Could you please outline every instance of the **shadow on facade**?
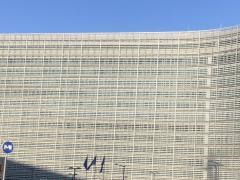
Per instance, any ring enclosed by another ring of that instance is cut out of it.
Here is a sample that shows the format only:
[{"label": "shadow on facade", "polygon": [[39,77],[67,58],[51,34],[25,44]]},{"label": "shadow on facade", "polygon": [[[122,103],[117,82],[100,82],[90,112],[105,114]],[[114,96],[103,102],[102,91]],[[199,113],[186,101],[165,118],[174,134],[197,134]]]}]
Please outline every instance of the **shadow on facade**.
[{"label": "shadow on facade", "polygon": [[52,172],[45,169],[37,168],[36,167],[23,164],[19,163],[15,161],[11,160],[8,159],[7,164],[6,175],[6,179],[4,180],[72,180],[72,178],[70,174],[69,176],[57,173]]}]

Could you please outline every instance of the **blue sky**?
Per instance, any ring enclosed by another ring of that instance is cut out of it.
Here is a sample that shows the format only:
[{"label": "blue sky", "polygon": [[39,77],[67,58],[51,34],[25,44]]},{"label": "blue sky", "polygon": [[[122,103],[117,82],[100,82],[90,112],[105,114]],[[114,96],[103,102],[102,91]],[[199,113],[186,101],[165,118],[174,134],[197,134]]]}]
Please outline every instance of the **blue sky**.
[{"label": "blue sky", "polygon": [[138,31],[142,32],[153,31],[171,31],[194,30],[209,29],[236,25],[240,25],[240,0],[0,0],[0,33],[25,32],[134,32]]}]

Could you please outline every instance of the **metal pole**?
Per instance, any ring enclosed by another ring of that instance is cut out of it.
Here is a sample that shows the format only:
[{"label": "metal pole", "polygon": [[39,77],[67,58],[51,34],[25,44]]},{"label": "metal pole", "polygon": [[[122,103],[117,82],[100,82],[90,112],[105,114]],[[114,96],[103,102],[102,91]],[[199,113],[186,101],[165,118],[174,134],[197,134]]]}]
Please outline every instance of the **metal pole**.
[{"label": "metal pole", "polygon": [[104,180],[104,172],[105,170],[103,168],[103,180]]},{"label": "metal pole", "polygon": [[125,169],[126,165],[116,164],[114,165],[116,165],[123,168],[123,173],[122,171],[123,175],[122,179],[125,180]]},{"label": "metal pole", "polygon": [[152,171],[150,171],[152,180],[155,180],[155,175],[156,173]]},{"label": "metal pole", "polygon": [[73,180],[75,180],[76,174],[76,168],[73,168]]},{"label": "metal pole", "polygon": [[73,170],[73,174],[70,175],[72,175],[72,179],[75,180],[76,178],[77,173],[76,172],[77,169],[82,169],[79,167],[70,167],[68,168]]},{"label": "metal pole", "polygon": [[94,167],[94,180],[95,180],[96,168],[96,164]]},{"label": "metal pole", "polygon": [[4,162],[3,176],[3,179],[1,180],[5,180],[6,173],[7,159],[7,155],[5,155]]}]

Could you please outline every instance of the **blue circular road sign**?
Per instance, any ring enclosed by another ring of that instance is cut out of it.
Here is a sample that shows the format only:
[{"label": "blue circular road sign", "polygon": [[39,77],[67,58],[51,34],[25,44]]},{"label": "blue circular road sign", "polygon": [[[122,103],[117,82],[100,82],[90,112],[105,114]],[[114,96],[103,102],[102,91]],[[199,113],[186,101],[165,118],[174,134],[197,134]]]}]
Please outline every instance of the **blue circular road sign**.
[{"label": "blue circular road sign", "polygon": [[11,153],[13,151],[13,147],[14,147],[12,142],[8,141],[5,141],[2,146],[3,152],[7,154]]}]

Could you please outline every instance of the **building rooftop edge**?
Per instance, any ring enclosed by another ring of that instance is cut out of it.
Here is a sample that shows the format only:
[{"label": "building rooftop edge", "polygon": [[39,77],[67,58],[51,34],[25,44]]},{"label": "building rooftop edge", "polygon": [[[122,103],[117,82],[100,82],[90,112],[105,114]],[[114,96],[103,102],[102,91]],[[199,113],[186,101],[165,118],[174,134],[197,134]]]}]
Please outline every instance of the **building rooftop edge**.
[{"label": "building rooftop edge", "polygon": [[190,33],[213,32],[219,32],[233,30],[238,30],[238,29],[240,25],[233,25],[235,26],[231,26],[220,28],[207,29],[199,30],[191,30],[173,31],[156,31],[150,32],[152,31],[146,32],[109,32],[55,32],[57,33],[51,32],[33,32],[35,33],[28,32],[24,32],[4,33],[0,33],[0,35],[10,35],[8,34],[15,35],[49,35],[53,34],[55,35],[72,34],[83,34],[88,35],[86,34],[95,35],[93,34],[101,35],[101,34],[105,35],[110,34],[108,35],[125,34],[171,34],[186,33]]}]

